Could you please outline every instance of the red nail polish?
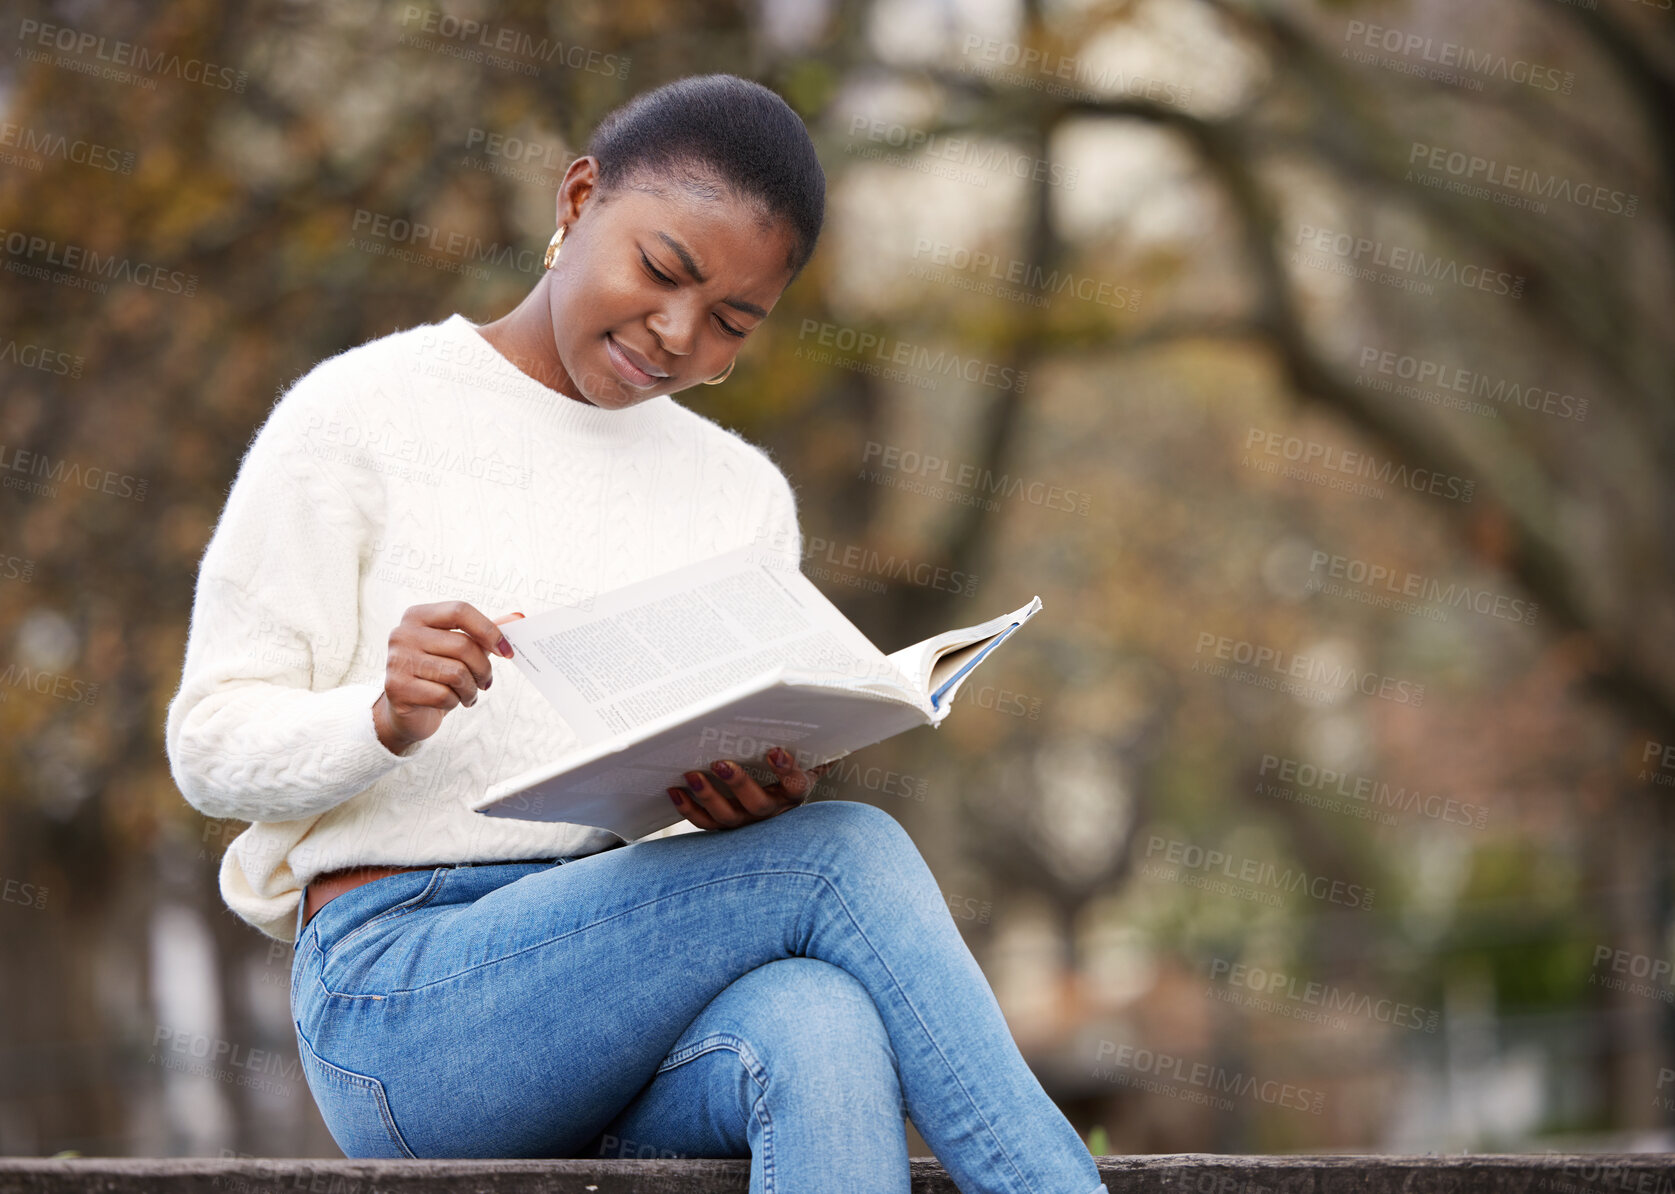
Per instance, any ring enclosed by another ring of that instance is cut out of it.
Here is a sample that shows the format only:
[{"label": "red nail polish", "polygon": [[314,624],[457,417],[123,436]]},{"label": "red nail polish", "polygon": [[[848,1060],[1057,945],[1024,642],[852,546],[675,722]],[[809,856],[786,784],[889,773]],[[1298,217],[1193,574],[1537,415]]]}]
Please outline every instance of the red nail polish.
[{"label": "red nail polish", "polygon": [[681,805],[681,793],[679,789],[674,788],[670,788],[666,790],[672,801],[677,807]]},{"label": "red nail polish", "polygon": [[723,760],[713,764],[712,768],[716,774],[725,780],[733,778],[734,774],[734,770],[731,764]]},{"label": "red nail polish", "polygon": [[690,787],[695,791],[700,790],[703,786],[703,778],[701,774],[697,772],[686,772],[684,777]]}]

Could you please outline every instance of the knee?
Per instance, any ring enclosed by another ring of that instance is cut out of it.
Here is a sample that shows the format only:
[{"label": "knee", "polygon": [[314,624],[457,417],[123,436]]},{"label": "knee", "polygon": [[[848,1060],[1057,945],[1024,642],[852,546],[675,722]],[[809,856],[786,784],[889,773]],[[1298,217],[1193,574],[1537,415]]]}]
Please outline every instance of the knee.
[{"label": "knee", "polygon": [[907,831],[892,815],[878,807],[858,801],[826,800],[803,806],[797,811],[806,817],[821,841],[839,851],[848,863],[875,862],[882,869],[899,877],[920,877],[920,871],[928,876],[928,868]]},{"label": "knee", "polygon": [[792,957],[765,964],[732,984],[754,1009],[748,1028],[740,1034],[765,1072],[768,1088],[819,1095],[881,1089],[897,1093],[899,1078],[898,1061],[876,1006],[866,988],[844,969],[814,958]]},{"label": "knee", "polygon": [[794,861],[798,868],[821,875],[829,889],[841,895],[850,910],[864,916],[887,915],[896,920],[949,919],[948,908],[931,871],[909,834],[893,816],[876,806],[854,801],[828,800],[805,805],[763,823],[792,836],[763,844],[773,862],[783,865]]}]

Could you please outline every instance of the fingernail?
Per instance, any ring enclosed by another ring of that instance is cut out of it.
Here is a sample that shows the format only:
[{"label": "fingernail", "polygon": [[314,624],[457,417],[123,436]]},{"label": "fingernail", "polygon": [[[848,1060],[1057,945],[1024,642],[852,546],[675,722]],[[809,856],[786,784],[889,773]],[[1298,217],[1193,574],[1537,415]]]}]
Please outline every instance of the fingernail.
[{"label": "fingernail", "polygon": [[670,787],[666,790],[673,803],[679,806],[682,800],[682,794],[679,789]]},{"label": "fingernail", "polygon": [[735,775],[735,770],[731,763],[725,760],[720,760],[712,765],[712,769],[719,776],[724,779],[732,779]]},{"label": "fingernail", "polygon": [[514,654],[513,648],[508,639],[503,636],[497,645],[497,649],[501,655],[507,658],[513,658]]},{"label": "fingernail", "polygon": [[689,786],[696,791],[703,786],[703,777],[698,772],[688,772],[683,774]]},{"label": "fingernail", "polygon": [[771,764],[777,768],[782,769],[787,768],[790,763],[790,758],[780,747],[774,747],[768,753],[768,758]]}]

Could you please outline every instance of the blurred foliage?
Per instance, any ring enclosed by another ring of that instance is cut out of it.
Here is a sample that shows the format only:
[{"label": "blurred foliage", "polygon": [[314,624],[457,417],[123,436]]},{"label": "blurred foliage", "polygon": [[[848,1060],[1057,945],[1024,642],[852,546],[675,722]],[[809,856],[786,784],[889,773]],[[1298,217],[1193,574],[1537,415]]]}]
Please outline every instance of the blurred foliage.
[{"label": "blurred foliage", "polygon": [[[922,800],[839,779],[828,794],[884,804],[913,831],[1042,1078],[1083,1132],[1115,1152],[1634,1146],[1671,1121],[1656,1075],[1675,1063],[1669,988],[1614,989],[1599,950],[1672,957],[1669,779],[1654,748],[1675,742],[1674,294],[1675,40],[1666,14],[1644,6],[1143,0],[988,7],[914,3],[460,3],[16,4],[0,146],[0,480],[0,950],[0,1151],[331,1153],[300,1077],[283,1101],[171,1072],[146,1056],[164,1023],[295,1055],[285,1000],[289,958],[221,908],[214,863],[239,826],[203,822],[172,788],[160,731],[179,673],[196,564],[248,439],[287,383],[338,350],[457,311],[482,322],[510,308],[533,282],[559,176],[601,114],[635,93],[682,74],[729,69],[775,86],[807,119],[829,173],[829,220],[819,253],[721,387],[679,399],[770,448],[800,491],[810,574],[885,651],[1042,594],[1045,613],[994,661],[944,728],[875,747],[865,760],[924,781]],[[1100,1043],[1133,1044],[1326,1093],[1321,1116],[1245,1098],[1227,1110],[1110,1080]],[[1145,872],[1159,838],[1373,889],[1370,910],[1293,896],[1278,907]],[[1335,691],[1317,700],[1206,673],[1205,634],[1424,685],[1422,702]],[[1268,435],[1474,481],[1469,502],[1386,486],[1377,498],[1255,468]],[[1381,819],[1326,791],[1270,792],[1278,759],[1474,806],[1481,826],[1405,809]],[[1333,557],[1536,606],[1529,622],[1438,605],[1381,607],[1377,587],[1331,580]],[[1324,1024],[1308,1002],[1228,985],[1231,964],[1439,1013],[1434,1033],[1359,1014]],[[1399,363],[1588,402],[1580,420],[1476,395],[1490,414],[1445,406],[1459,389],[1382,390]],[[1013,389],[914,369],[891,378],[864,352],[819,353],[821,335],[964,357],[1029,380]],[[1085,513],[942,481],[879,465],[887,448],[1086,497]],[[980,578],[963,595],[831,565],[852,544]],[[512,251],[499,265],[367,234],[374,220],[411,221]],[[1472,159],[1605,193],[1606,209],[1491,182]],[[1518,284],[1504,292],[1420,277],[1394,260],[1420,254]],[[68,252],[125,262],[100,291]]]}]

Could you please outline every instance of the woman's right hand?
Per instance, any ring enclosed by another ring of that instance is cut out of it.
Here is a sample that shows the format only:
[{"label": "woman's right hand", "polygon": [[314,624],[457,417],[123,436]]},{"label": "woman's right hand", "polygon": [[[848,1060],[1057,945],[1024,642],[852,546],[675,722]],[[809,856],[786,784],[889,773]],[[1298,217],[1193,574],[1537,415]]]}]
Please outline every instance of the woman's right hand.
[{"label": "woman's right hand", "polygon": [[[466,601],[452,601],[410,606],[390,636],[384,690],[373,706],[374,723],[380,742],[394,755],[435,734],[447,712],[459,705],[473,706],[479,693],[493,683],[489,651],[511,658],[514,650],[494,622]],[[514,613],[497,621],[510,621],[523,615]]]}]

